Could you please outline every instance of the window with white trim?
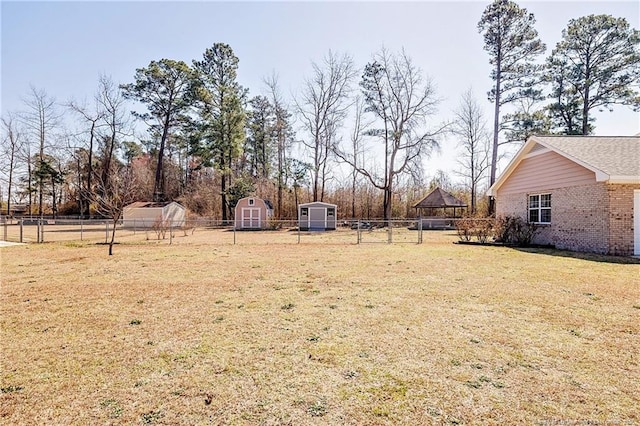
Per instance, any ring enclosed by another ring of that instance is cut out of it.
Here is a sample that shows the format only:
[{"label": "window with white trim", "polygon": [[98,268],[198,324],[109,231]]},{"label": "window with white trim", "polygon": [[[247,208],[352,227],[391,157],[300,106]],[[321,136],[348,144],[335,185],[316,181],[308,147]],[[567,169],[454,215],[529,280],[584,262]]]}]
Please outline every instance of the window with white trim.
[{"label": "window with white trim", "polygon": [[529,195],[528,207],[529,215],[529,222],[534,223],[548,224],[551,223],[551,194],[547,193],[548,194],[541,194]]}]

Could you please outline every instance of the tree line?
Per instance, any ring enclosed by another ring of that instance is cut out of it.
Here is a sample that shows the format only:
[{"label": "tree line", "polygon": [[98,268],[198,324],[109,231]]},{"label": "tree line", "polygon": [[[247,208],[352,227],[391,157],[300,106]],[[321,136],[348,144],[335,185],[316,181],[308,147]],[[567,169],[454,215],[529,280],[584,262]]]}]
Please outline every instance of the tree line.
[{"label": "tree line", "polygon": [[[532,134],[589,135],[595,131],[594,110],[611,109],[616,103],[640,110],[640,33],[623,18],[594,14],[570,20],[554,50],[545,58],[546,47],[537,34],[535,16],[511,0],[496,0],[485,8],[477,26],[491,65],[489,101],[493,103],[493,123],[489,126],[480,103],[469,88],[461,97],[459,105],[447,122],[436,122],[440,100],[434,83],[404,50],[395,52],[382,48],[360,69],[349,54],[330,51],[312,66],[294,100],[285,99],[276,73],[266,76],[256,96],[238,82],[239,59],[227,43],[215,43],[191,63],[169,59],[155,60],[135,71],[131,82],[118,84],[100,75],[96,92],[90,101],[69,100],[60,104],[44,90],[31,87],[22,111],[6,112],[2,118],[0,170],[6,199],[2,200],[3,213],[10,214],[12,203],[26,205],[27,213],[111,217],[126,203],[137,200],[180,201],[194,214],[230,220],[237,199],[253,194],[274,201],[276,219],[295,218],[299,201],[327,201],[339,204],[339,212],[346,217],[411,217],[411,203],[429,187],[442,186],[468,200],[471,214],[491,214],[493,205],[480,195],[493,183],[506,143],[521,143]],[[449,176],[437,171],[430,183],[423,162],[439,148],[444,136],[454,139],[459,149],[457,173],[462,183],[454,186]]]}]

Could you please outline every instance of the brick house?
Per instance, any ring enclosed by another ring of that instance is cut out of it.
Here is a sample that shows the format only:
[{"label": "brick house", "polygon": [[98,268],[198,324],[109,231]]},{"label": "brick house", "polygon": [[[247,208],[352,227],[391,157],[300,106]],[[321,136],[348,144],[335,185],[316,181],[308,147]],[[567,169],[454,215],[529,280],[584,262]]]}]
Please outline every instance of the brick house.
[{"label": "brick house", "polygon": [[539,244],[550,244],[560,249],[618,255],[640,255],[640,135],[623,137],[575,136],[531,136],[489,190],[489,195],[496,198],[496,212],[497,216],[514,215],[539,224],[539,230],[533,242]]}]

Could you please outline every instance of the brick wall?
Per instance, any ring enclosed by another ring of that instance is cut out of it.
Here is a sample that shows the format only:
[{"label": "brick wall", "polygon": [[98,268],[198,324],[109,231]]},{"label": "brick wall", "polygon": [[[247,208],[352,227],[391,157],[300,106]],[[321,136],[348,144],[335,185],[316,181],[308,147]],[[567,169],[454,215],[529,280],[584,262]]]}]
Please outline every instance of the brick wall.
[{"label": "brick wall", "polygon": [[610,232],[608,245],[609,247],[608,253],[616,255],[632,255],[634,246],[634,216],[633,207],[634,189],[640,189],[640,185],[608,185],[608,195],[610,208],[609,213],[609,224]]},{"label": "brick wall", "polygon": [[527,203],[529,193],[551,193],[551,225],[541,225],[538,232],[533,241],[537,244],[551,244],[560,249],[599,253],[609,253],[609,204],[610,192],[604,183],[595,183],[591,185],[575,186],[549,190],[538,190],[527,193],[497,194],[497,215],[518,215],[526,220],[528,216]]},{"label": "brick wall", "polygon": [[552,191],[552,223],[551,228],[552,232],[551,241],[557,248],[586,252],[591,252],[605,254],[609,251],[609,197],[607,185],[603,183],[596,183],[591,185],[562,188]]}]

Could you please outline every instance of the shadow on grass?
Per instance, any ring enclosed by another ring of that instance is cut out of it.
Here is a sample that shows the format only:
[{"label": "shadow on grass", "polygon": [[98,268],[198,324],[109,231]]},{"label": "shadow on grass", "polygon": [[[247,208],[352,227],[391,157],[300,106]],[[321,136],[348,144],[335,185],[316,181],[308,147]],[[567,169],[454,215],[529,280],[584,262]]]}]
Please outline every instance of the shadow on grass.
[{"label": "shadow on grass", "polygon": [[557,249],[551,246],[537,246],[533,245],[524,247],[491,242],[483,243],[472,241],[458,241],[454,244],[469,245],[474,245],[488,247],[504,247],[523,252],[535,254],[579,259],[596,262],[619,264],[640,264],[640,258],[636,257],[605,255],[590,253],[578,252],[567,250]]},{"label": "shadow on grass", "polygon": [[589,261],[616,264],[635,264],[640,265],[640,258],[627,257],[621,256],[602,255],[591,253],[586,253],[563,250],[552,248],[522,247],[512,247],[512,249],[528,253],[538,254],[561,257],[572,258]]}]

